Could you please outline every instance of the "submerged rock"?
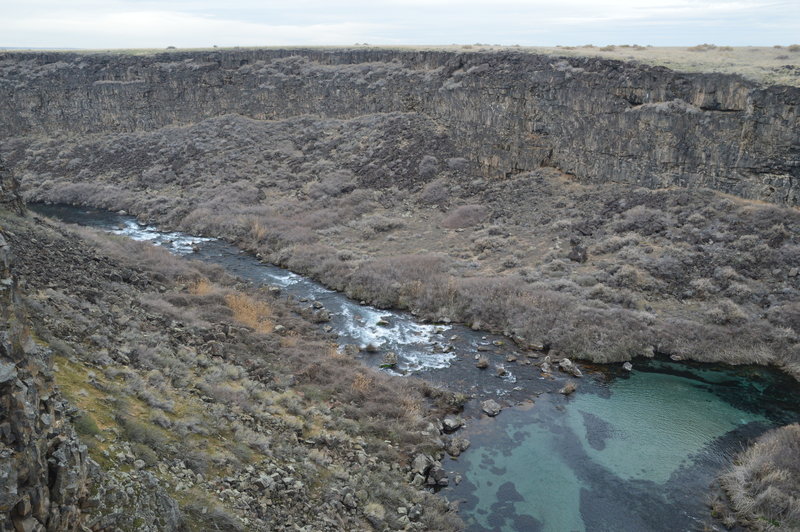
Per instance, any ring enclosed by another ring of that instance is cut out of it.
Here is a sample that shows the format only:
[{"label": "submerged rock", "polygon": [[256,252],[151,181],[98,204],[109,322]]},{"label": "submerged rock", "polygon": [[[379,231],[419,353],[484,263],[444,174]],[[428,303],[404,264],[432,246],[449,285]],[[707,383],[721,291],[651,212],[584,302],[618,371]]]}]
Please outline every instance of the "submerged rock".
[{"label": "submerged rock", "polygon": [[564,395],[569,395],[575,392],[577,388],[577,385],[572,381],[568,381],[558,392]]}]

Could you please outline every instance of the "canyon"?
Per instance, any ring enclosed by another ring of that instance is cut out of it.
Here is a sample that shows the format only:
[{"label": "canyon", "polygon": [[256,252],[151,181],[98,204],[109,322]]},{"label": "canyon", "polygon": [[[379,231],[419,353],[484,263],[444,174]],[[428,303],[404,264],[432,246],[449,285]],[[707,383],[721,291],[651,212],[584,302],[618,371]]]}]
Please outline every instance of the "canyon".
[{"label": "canyon", "polygon": [[[13,280],[3,294],[8,341],[3,360],[36,379],[24,407],[4,380],[4,412],[34,408],[61,430],[62,466],[73,478],[68,492],[53,485],[54,466],[42,458],[2,508],[12,520],[57,529],[88,522],[95,530],[106,526],[93,507],[115,516],[138,504],[146,523],[119,521],[116,526],[161,529],[198,526],[215,506],[213,492],[246,494],[248,505],[235,517],[214,509],[206,525],[263,527],[292,515],[298,526],[457,529],[462,526],[440,499],[403,483],[414,476],[413,457],[426,456],[425,476],[450,442],[440,419],[459,410],[466,398],[424,383],[402,384],[328,352],[324,337],[297,308],[266,293],[256,297],[273,309],[269,331],[237,323],[230,297],[246,288],[209,267],[186,265],[89,233],[71,233],[24,211],[22,200],[125,210],[145,222],[224,240],[378,308],[407,309],[422,321],[459,322],[503,335],[523,353],[606,363],[652,358],[771,366],[800,379],[800,139],[797,134],[800,87],[761,84],[735,75],[676,72],[665,68],[592,57],[561,57],[508,50],[487,52],[360,49],[246,49],[135,54],[50,52],[0,53],[0,155],[8,167],[0,184],[5,240],[23,258],[24,298]],[[16,431],[32,442],[24,453],[53,454],[53,430],[34,424]],[[154,332],[162,344],[118,337],[121,307],[137,309],[124,328]],[[54,362],[62,394],[102,426],[91,428],[78,411],[69,414],[46,376]],[[232,407],[235,415],[218,429],[197,412],[201,395],[219,412]],[[265,337],[278,362],[264,362],[248,353]],[[747,458],[759,464],[757,453],[789,454],[784,443],[760,444]],[[153,492],[140,498],[108,495],[148,482]],[[355,482],[391,486],[373,496],[348,489]],[[209,443],[174,441],[172,435],[210,432]],[[82,307],[105,324],[94,336],[80,315]],[[208,501],[193,505],[175,495],[188,486]],[[47,489],[59,494],[54,502],[31,509],[23,500],[41,500]],[[397,420],[399,435],[375,425],[375,415]],[[734,494],[744,466],[725,477],[726,492]],[[279,485],[258,478],[261,467],[291,481]],[[158,467],[182,481],[182,488],[159,481]],[[92,444],[82,449],[70,424],[77,424]],[[48,280],[47,257],[67,277]],[[103,394],[116,397],[119,415],[102,406]],[[140,410],[152,411],[146,430],[136,424]],[[89,498],[87,477],[95,478],[101,495]],[[308,509],[321,496],[327,505],[318,517]],[[12,279],[12,264],[3,245],[4,276]],[[228,437],[246,441],[245,450],[222,444]],[[402,393],[413,394],[404,411],[395,408]],[[15,324],[30,321],[36,342]],[[738,518],[757,529],[759,519],[744,513]],[[256,483],[273,486],[268,504]],[[370,464],[360,477],[352,471],[354,463]],[[315,357],[302,361],[296,341]],[[18,470],[16,462],[3,461],[2,471]],[[275,337],[277,323],[294,334]],[[69,309],[61,325],[54,309]],[[212,305],[217,315],[203,314],[202,305]],[[763,442],[786,441],[772,432]],[[173,354],[156,364],[168,344]],[[345,390],[326,373],[352,385]],[[198,392],[179,391],[192,381]],[[212,464],[198,457],[218,453]],[[113,320],[98,317],[113,308]],[[79,382],[91,370],[91,385]]]}]

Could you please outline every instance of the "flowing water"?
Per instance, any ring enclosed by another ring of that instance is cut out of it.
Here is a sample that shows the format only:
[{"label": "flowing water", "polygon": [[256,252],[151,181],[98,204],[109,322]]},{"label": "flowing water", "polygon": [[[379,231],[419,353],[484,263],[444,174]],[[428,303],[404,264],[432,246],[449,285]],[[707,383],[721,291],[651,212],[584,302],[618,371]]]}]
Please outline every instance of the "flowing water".
[{"label": "flowing water", "polygon": [[[590,367],[575,393],[567,397],[554,393],[564,380],[544,378],[526,354],[517,352],[506,339],[460,326],[419,323],[409,313],[382,310],[360,304],[313,281],[263,262],[220,240],[161,231],[138,223],[134,218],[104,211],[64,206],[37,206],[33,209],[52,218],[95,227],[167,247],[177,253],[222,265],[231,273],[254,282],[279,286],[285,294],[301,301],[321,303],[331,314],[330,325],[342,344],[376,345],[382,353],[390,349],[399,355],[397,373],[411,373],[467,391],[479,398],[496,397],[517,406],[505,409],[497,418],[480,417],[474,403],[467,408],[468,426],[458,433],[471,441],[471,448],[457,459],[446,460],[444,466],[462,479],[444,490],[446,497],[461,501],[460,512],[471,530],[524,531],[667,531],[700,529],[709,516],[706,501],[710,483],[738,450],[769,428],[800,420],[800,387],[793,379],[767,368],[706,365],[655,360],[636,361],[631,374],[614,367]],[[476,370],[473,359],[479,350],[496,365],[505,364],[509,374],[499,379],[492,370]],[[361,353],[362,362],[375,366],[382,362],[382,354]]]}]

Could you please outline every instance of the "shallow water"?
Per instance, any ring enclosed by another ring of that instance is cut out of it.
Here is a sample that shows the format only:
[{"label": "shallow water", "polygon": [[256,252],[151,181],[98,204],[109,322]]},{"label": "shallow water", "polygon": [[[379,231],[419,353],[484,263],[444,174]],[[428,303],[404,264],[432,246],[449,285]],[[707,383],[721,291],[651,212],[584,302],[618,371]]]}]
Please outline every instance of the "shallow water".
[{"label": "shallow water", "polygon": [[[313,281],[283,269],[267,264],[223,241],[163,231],[137,223],[135,218],[105,211],[67,206],[33,205],[34,211],[63,221],[87,225],[166,247],[179,254],[221,265],[231,273],[254,282],[278,286],[289,297],[321,302],[331,314],[331,326],[340,344],[378,345],[381,353],[391,350],[399,355],[398,373],[417,374],[474,394],[479,399],[497,395],[512,403],[541,394],[535,402],[506,409],[496,418],[472,417],[460,434],[473,444],[458,460],[447,460],[444,467],[461,475],[462,482],[443,491],[450,499],[462,501],[460,513],[472,530],[521,531],[667,531],[699,529],[709,517],[705,503],[709,485],[727,463],[730,456],[768,428],[800,420],[800,386],[792,379],[775,371],[758,367],[731,367],[652,360],[635,362],[632,374],[611,367],[589,370],[575,393],[567,398],[553,392],[563,384],[563,378],[545,379],[527,357],[501,336],[473,331],[461,325],[435,325],[420,323],[408,313],[382,310],[360,304]],[[498,379],[492,370],[478,371],[473,364],[479,348],[495,365],[504,364],[510,375]],[[359,358],[368,365],[379,366],[383,355],[362,353]],[[504,362],[509,354],[519,358],[515,363]],[[476,412],[474,402],[468,408],[468,414]]]},{"label": "shallow water", "polygon": [[464,477],[460,485],[446,490],[449,498],[463,500],[461,511],[471,530],[526,531],[667,531],[699,529],[709,517],[706,500],[710,484],[734,452],[740,451],[745,442],[771,427],[800,420],[799,388],[794,380],[764,368],[732,368],[679,364],[663,361],[638,361],[631,375],[592,375],[582,381],[578,392],[568,397],[545,394],[532,405],[504,410],[496,419],[475,419],[463,434],[473,443],[473,450],[446,464]]}]

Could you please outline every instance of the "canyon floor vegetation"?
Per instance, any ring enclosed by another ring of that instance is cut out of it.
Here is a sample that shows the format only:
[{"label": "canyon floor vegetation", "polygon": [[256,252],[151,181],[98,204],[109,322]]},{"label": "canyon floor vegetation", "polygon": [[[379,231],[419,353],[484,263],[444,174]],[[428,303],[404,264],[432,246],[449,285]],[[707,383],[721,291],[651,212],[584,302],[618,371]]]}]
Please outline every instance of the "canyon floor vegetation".
[{"label": "canyon floor vegetation", "polygon": [[736,198],[704,189],[649,189],[582,183],[552,168],[526,172],[502,180],[482,179],[464,158],[459,158],[433,123],[415,114],[394,113],[340,121],[306,117],[277,121],[258,121],[230,115],[187,126],[136,134],[16,139],[5,143],[6,154],[22,177],[27,200],[86,204],[115,210],[122,209],[168,227],[224,237],[260,254],[266,260],[314,277],[351,296],[380,306],[406,308],[429,320],[451,319],[506,333],[523,343],[544,346],[561,355],[600,362],[620,361],[658,353],[704,361],[771,364],[800,376],[800,273],[800,216],[797,209]]}]

